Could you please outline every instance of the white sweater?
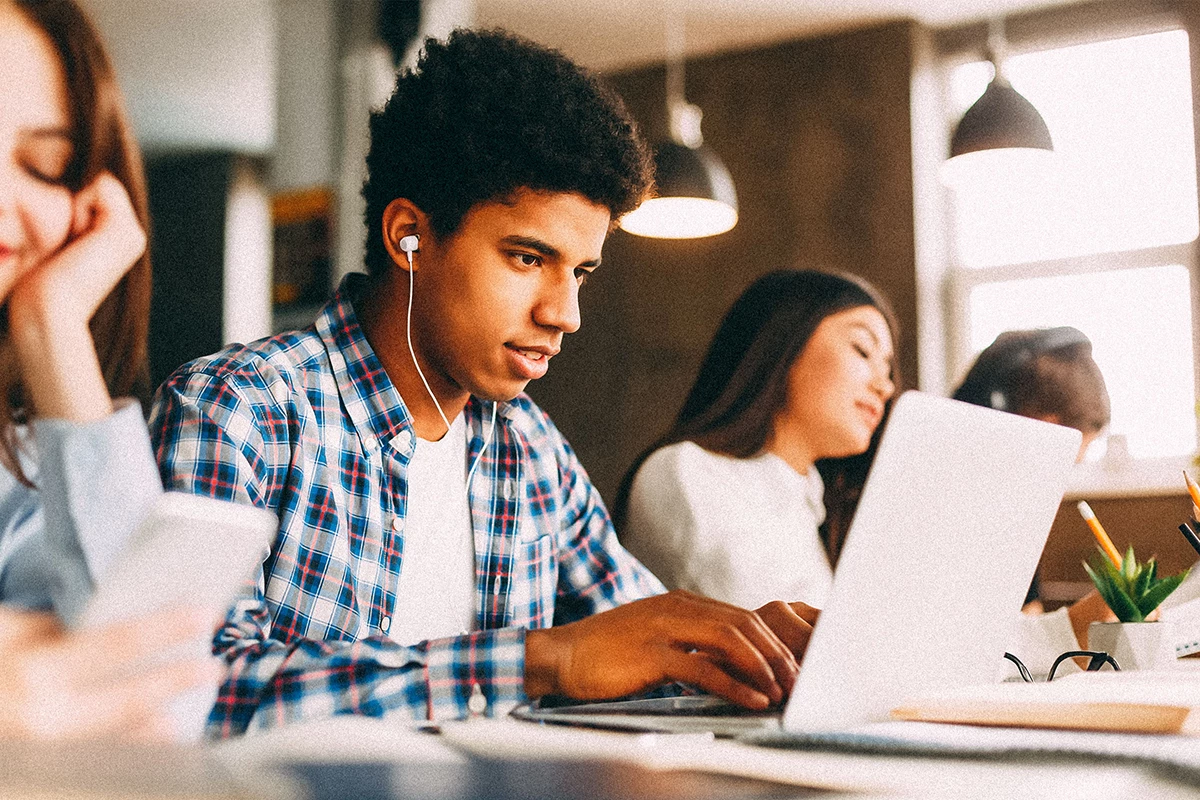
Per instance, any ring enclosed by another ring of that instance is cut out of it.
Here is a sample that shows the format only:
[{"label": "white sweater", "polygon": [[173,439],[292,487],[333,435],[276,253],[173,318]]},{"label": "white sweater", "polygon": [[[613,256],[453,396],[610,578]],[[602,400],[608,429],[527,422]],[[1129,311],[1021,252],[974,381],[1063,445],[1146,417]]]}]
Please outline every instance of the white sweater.
[{"label": "white sweater", "polygon": [[775,454],[763,453],[746,460],[715,454],[687,441],[660,448],[645,461],[634,478],[622,543],[670,588],[682,588],[746,608],[755,608],[773,600],[800,601],[819,607],[824,603],[832,582],[832,572],[817,530],[824,518],[823,483],[815,468],[802,476]]}]

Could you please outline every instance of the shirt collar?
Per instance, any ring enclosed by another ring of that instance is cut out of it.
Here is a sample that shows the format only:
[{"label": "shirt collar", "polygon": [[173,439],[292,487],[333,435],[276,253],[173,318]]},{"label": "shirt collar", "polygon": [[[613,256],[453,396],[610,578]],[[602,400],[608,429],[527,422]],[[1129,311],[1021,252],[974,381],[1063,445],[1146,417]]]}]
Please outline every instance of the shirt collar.
[{"label": "shirt collar", "polygon": [[317,318],[315,328],[327,351],[335,380],[347,414],[369,450],[389,441],[402,431],[412,427],[411,417],[396,388],[371,347],[359,322],[353,304],[366,288],[368,278],[360,274],[350,274],[344,278],[336,293]]}]

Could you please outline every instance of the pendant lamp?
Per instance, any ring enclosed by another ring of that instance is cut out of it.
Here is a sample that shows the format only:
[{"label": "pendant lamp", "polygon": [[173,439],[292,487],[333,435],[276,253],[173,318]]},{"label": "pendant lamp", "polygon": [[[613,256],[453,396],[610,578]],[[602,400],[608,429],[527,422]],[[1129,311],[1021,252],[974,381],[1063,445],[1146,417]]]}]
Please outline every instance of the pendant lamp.
[{"label": "pendant lamp", "polygon": [[993,20],[990,24],[986,56],[994,67],[994,76],[981,97],[966,111],[956,127],[951,139],[949,157],[942,170],[944,182],[953,185],[1001,169],[1037,169],[1054,149],[1051,135],[1043,118],[1032,104],[1011,86],[1003,72],[1003,53],[1006,48],[1002,20]]},{"label": "pendant lamp", "polygon": [[702,112],[697,106],[687,103],[684,97],[683,34],[679,15],[667,12],[668,51],[666,88],[668,120],[671,138],[655,146],[655,195],[622,218],[619,226],[629,233],[654,238],[681,239],[706,237],[729,231],[737,222],[737,197],[732,178],[719,157],[703,143],[700,127]]}]

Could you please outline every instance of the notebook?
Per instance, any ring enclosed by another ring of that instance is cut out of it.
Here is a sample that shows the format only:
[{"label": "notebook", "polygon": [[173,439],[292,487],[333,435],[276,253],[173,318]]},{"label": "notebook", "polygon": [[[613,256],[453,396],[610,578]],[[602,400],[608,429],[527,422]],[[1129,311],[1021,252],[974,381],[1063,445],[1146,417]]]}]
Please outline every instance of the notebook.
[{"label": "notebook", "polygon": [[1061,499],[1080,444],[1079,431],[918,392],[907,392],[896,400],[838,563],[832,590],[803,659],[800,673],[782,715],[743,712],[730,717],[716,715],[730,705],[711,697],[632,700],[548,708],[522,707],[513,714],[524,719],[627,729],[676,732],[708,730],[725,736],[765,727],[780,727],[793,732],[843,729],[888,718],[889,711],[915,696],[997,680],[1004,669],[1003,655]]}]

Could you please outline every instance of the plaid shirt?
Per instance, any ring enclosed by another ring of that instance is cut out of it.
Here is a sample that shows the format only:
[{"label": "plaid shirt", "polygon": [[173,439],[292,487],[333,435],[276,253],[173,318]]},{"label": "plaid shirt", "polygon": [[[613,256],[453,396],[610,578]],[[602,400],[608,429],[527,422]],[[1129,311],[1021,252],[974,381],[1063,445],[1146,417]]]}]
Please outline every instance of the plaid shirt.
[{"label": "plaid shirt", "polygon": [[[209,733],[218,737],[337,713],[388,714],[421,720],[466,717],[471,694],[482,692],[490,710],[524,701],[524,631],[576,620],[664,590],[659,582],[619,545],[601,499],[565,439],[527,395],[499,405],[495,432],[468,491],[476,556],[476,632],[402,647],[387,636],[391,616],[411,612],[394,606],[403,558],[408,466],[415,442],[410,415],[359,327],[351,300],[362,276],[350,276],[312,326],[194,361],[178,371],[160,387],[150,424],[165,487],[259,506],[277,513],[281,526],[256,591],[236,603],[213,643],[231,666],[209,721]],[[466,407],[468,463],[473,463],[483,444],[491,404],[472,398]]]}]

